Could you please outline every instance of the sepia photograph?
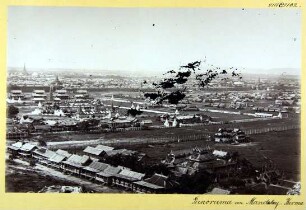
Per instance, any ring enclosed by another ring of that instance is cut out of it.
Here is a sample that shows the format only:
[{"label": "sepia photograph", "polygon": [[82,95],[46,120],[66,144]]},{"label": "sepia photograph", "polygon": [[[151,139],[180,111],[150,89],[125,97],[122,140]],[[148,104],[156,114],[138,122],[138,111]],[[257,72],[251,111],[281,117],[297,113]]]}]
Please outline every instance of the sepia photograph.
[{"label": "sepia photograph", "polygon": [[6,137],[5,160],[5,193],[53,193],[178,194],[225,195],[300,195],[301,177],[301,9],[293,8],[281,9],[261,8],[127,8],[110,7],[8,6],[7,23],[6,92]]}]

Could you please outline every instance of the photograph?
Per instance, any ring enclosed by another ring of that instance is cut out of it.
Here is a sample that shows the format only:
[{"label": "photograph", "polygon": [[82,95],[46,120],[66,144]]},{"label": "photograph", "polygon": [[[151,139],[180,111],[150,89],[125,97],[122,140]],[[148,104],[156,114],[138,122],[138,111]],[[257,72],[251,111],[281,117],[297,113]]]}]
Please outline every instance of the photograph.
[{"label": "photograph", "polygon": [[3,100],[6,107],[5,174],[5,193],[84,193],[107,194],[185,194],[206,196],[213,195],[276,195],[297,196],[301,194],[301,96],[302,62],[302,8],[277,9],[273,8],[227,7],[124,7],[26,6],[11,5],[7,7],[6,60],[6,96]]}]

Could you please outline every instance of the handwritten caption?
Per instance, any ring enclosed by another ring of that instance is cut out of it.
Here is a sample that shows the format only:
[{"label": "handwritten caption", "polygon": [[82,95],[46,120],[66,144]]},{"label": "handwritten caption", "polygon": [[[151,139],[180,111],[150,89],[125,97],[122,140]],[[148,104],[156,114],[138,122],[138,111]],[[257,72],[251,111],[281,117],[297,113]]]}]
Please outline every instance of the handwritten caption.
[{"label": "handwritten caption", "polygon": [[281,7],[279,8],[288,7],[298,7],[298,4],[296,3],[289,3],[280,2],[276,3],[269,3],[268,7]]},{"label": "handwritten caption", "polygon": [[293,198],[288,198],[276,200],[274,199],[260,199],[256,197],[252,197],[249,201],[245,202],[244,201],[240,201],[226,200],[227,199],[221,200],[215,200],[201,199],[201,198],[197,196],[196,198],[195,196],[192,202],[193,205],[237,205],[264,206],[269,206],[274,209],[276,209],[280,206],[303,206],[305,202],[301,201],[298,201]]}]

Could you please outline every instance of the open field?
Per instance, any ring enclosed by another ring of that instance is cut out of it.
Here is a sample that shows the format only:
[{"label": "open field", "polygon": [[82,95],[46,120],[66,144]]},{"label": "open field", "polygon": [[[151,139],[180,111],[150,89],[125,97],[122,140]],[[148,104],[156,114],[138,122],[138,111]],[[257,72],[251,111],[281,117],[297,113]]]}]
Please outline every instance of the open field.
[{"label": "open field", "polygon": [[[59,145],[54,148],[61,148],[66,149],[70,147],[74,149],[80,148],[81,149],[89,145],[102,144],[117,146],[122,146],[132,144],[143,144],[150,143],[150,141],[155,140],[162,143],[166,141],[172,139],[172,141],[176,139],[188,139],[193,136],[200,136],[202,140],[206,140],[208,135],[212,136],[220,127],[225,128],[239,128],[245,131],[249,131],[255,128],[260,129],[269,127],[270,129],[291,125],[295,126],[300,124],[296,119],[287,118],[283,119],[275,119],[260,121],[237,123],[218,125],[208,125],[177,128],[173,128],[155,129],[134,131],[116,132],[95,134],[91,134],[75,132],[46,133],[26,139],[32,142],[36,142],[43,140],[52,146]],[[16,140],[7,140],[7,145],[12,144]]]},{"label": "open field", "polygon": [[206,147],[208,144],[211,148],[234,152],[239,152],[240,156],[246,158],[257,167],[261,167],[267,158],[272,160],[276,167],[285,173],[286,177],[297,181],[300,180],[300,135],[299,130],[288,130],[286,131],[265,133],[261,134],[251,135],[251,143],[237,145],[221,144],[217,144],[213,142],[201,140],[199,141],[195,141],[165,144],[147,145],[138,145],[124,146],[127,148],[137,150],[145,153],[154,161],[158,162],[165,158],[168,153],[172,150],[173,151],[191,149],[196,146],[199,147]]},{"label": "open field", "polygon": [[[299,121],[295,118],[287,118],[283,119],[275,119],[258,121],[250,122],[237,123],[218,125],[208,125],[187,127],[175,128],[154,129],[134,131],[118,132],[95,134],[70,133],[68,132],[44,134],[40,136],[47,141],[76,141],[100,139],[103,140],[116,139],[139,138],[137,139],[153,138],[160,137],[164,138],[176,136],[194,135],[201,134],[212,134],[216,132],[220,127],[225,128],[239,128],[243,130],[248,129],[257,129],[269,127],[274,128],[289,125],[298,125]],[[32,140],[36,139],[34,136]]]},{"label": "open field", "polygon": [[261,166],[266,157],[272,160],[273,164],[275,164],[278,169],[285,172],[288,178],[292,178],[295,180],[300,180],[300,161],[301,149],[300,130],[289,130],[285,131],[259,134],[251,136],[253,140],[258,144],[246,151],[243,147],[236,146],[235,150],[239,152],[242,155],[246,157],[256,166]]}]

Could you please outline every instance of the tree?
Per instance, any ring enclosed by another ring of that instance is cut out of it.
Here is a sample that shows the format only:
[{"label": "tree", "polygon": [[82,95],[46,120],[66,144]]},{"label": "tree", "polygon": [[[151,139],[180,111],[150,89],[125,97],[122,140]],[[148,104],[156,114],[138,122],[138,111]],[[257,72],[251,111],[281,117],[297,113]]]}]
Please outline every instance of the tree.
[{"label": "tree", "polygon": [[45,147],[47,147],[47,145],[46,141],[45,141],[41,139],[38,141],[38,146]]},{"label": "tree", "polygon": [[[171,70],[163,74],[168,76],[158,83],[154,82],[152,84],[157,92],[144,93],[144,96],[157,104],[161,104],[166,101],[171,104],[178,105],[186,96],[187,90],[187,82],[193,77],[197,83],[196,85],[199,89],[203,89],[209,85],[213,81],[219,78],[223,81],[230,79],[226,76],[229,71],[231,77],[237,77],[242,78],[240,74],[236,72],[239,69],[232,67],[228,68],[224,68],[218,67],[211,65],[204,67],[205,69],[201,66],[203,62],[205,63],[206,61],[195,61],[182,66],[177,70]],[[145,80],[144,84],[148,82]]]},{"label": "tree", "polygon": [[19,109],[13,105],[10,105],[8,108],[8,115],[9,117],[13,117],[19,113]]},{"label": "tree", "polygon": [[100,121],[96,119],[90,119],[88,120],[79,122],[77,125],[78,129],[82,131],[87,131],[91,128],[89,127],[96,126],[98,125]]},{"label": "tree", "polygon": [[134,117],[137,115],[143,114],[142,113],[142,111],[136,109],[130,108],[132,109],[127,110],[127,115],[130,115]]},{"label": "tree", "polygon": [[33,158],[31,158],[29,163],[31,167],[32,166],[35,166],[36,164],[36,160]]},{"label": "tree", "polygon": [[178,191],[179,193],[194,194],[201,194],[206,193],[208,188],[210,187],[214,180],[215,176],[207,173],[208,172],[203,171],[199,171],[192,175],[185,174],[178,178],[177,180],[180,184]]}]

